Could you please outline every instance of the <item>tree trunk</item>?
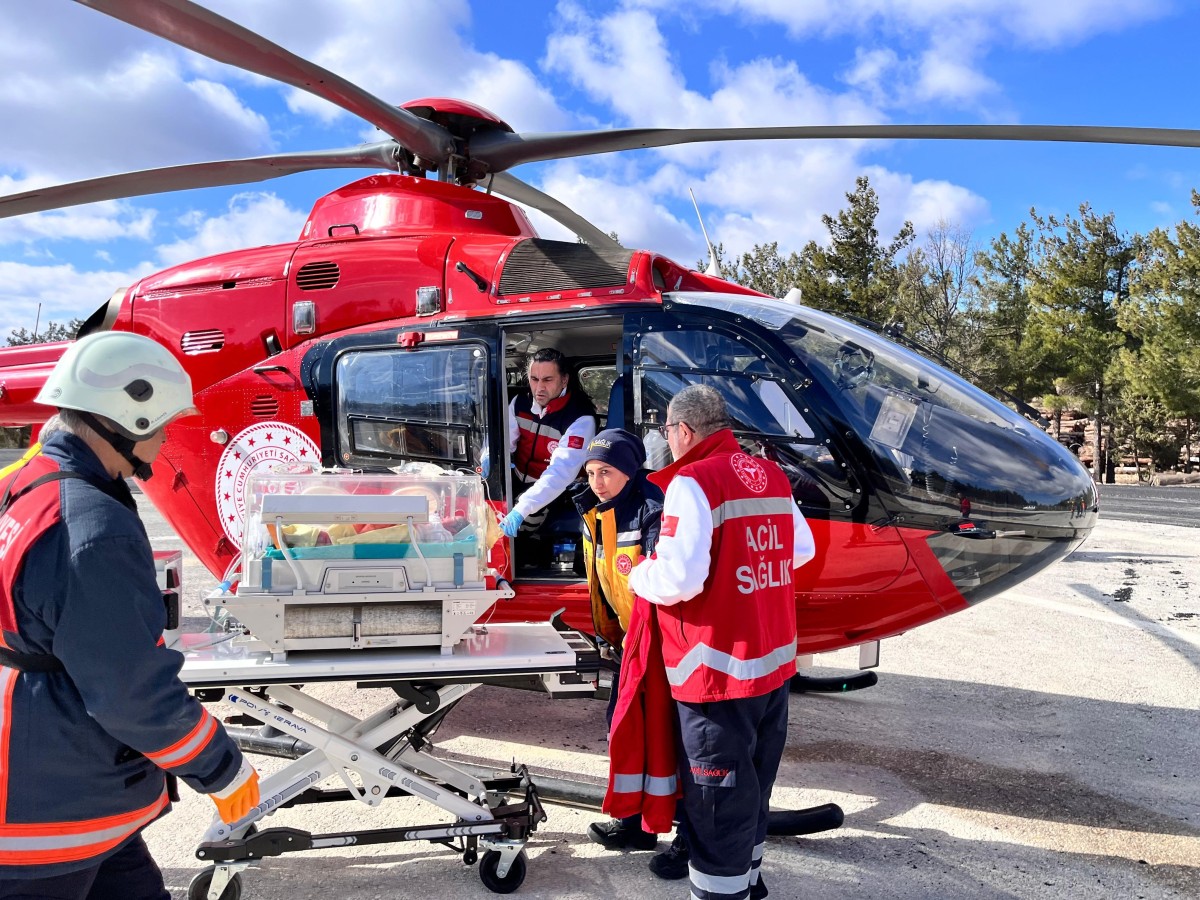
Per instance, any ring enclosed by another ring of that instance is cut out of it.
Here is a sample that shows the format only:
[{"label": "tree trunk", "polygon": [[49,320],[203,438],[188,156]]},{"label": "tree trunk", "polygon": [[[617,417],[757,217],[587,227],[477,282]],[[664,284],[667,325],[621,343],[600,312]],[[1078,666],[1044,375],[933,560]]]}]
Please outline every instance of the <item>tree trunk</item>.
[{"label": "tree trunk", "polygon": [[1192,454],[1191,449],[1192,420],[1190,416],[1185,418],[1185,458],[1184,471],[1189,474],[1192,470],[1191,463]]}]

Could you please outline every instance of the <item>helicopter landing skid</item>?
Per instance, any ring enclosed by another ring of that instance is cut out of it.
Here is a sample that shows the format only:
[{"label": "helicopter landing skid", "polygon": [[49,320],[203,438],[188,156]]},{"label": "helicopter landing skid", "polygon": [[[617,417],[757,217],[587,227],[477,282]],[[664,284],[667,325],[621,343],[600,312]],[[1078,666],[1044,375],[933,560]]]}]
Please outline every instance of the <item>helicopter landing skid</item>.
[{"label": "helicopter landing skid", "polygon": [[794,811],[770,811],[768,818],[767,835],[782,836],[799,836],[837,829],[843,824],[844,818],[843,810],[837,804],[829,803],[818,806]]},{"label": "helicopter landing skid", "polygon": [[791,678],[789,688],[791,693],[843,693],[868,688],[878,683],[878,675],[873,671],[862,671],[852,675],[843,677],[831,676],[815,676],[796,674]]}]

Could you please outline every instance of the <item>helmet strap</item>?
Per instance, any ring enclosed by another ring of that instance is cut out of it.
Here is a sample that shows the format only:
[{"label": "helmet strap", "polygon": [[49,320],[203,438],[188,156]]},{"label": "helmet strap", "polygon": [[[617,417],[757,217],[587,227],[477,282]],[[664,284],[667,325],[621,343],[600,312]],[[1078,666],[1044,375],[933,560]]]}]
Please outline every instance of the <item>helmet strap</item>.
[{"label": "helmet strap", "polygon": [[135,455],[133,451],[138,443],[125,436],[117,433],[104,426],[92,413],[76,410],[77,414],[99,435],[117,451],[133,468],[133,476],[142,481],[148,481],[152,477],[153,471],[151,465]]}]

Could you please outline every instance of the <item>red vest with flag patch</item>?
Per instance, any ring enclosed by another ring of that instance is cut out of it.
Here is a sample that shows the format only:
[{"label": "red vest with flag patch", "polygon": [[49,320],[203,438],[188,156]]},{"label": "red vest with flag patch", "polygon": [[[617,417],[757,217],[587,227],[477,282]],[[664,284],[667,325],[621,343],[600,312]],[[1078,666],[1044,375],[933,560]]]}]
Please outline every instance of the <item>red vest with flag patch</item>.
[{"label": "red vest with flag patch", "polygon": [[[670,482],[679,476],[693,479],[705,495],[713,517],[710,571],[701,593],[684,602],[658,608],[667,673],[674,698],[688,702],[707,702],[765,695],[780,686],[795,673],[796,637],[795,590],[792,577],[794,552],[794,503],[788,478],[776,463],[744,453],[731,430],[724,429],[703,440],[673,465],[649,477],[669,495]],[[664,514],[660,535],[663,539],[700,526]]]},{"label": "red vest with flag patch", "polygon": [[[584,416],[592,415],[592,411],[575,400],[572,392],[568,393],[547,403],[541,418],[532,412],[533,399],[529,394],[516,397],[514,404],[519,430],[518,442],[513,458],[517,480],[527,486],[537,481],[545,471],[552,455],[565,433],[575,421]],[[571,449],[582,449],[583,437],[573,436],[568,440],[578,440],[579,446]]]}]

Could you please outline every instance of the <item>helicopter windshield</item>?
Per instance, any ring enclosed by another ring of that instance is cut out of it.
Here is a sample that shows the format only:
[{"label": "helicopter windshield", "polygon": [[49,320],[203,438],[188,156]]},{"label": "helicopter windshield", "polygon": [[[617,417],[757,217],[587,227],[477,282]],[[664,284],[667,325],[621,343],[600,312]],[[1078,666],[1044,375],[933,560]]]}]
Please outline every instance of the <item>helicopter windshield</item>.
[{"label": "helicopter windshield", "polygon": [[846,421],[880,462],[880,469],[910,520],[913,513],[936,517],[968,510],[991,515],[1017,513],[1023,520],[1035,519],[1039,511],[1072,509],[1081,499],[1090,507],[1096,494],[1088,476],[1069,452],[1034,425],[975,386],[904,347],[825,312],[741,295],[671,294],[672,302],[716,309],[752,320],[780,337],[837,406]]},{"label": "helicopter windshield", "polygon": [[718,296],[696,293],[671,294],[674,301],[719,309],[749,318],[781,335],[793,349],[798,350],[809,367],[822,370],[836,388],[847,393],[850,406],[866,407],[866,391],[855,393],[860,386],[873,383],[894,393],[907,394],[914,402],[923,401],[993,425],[1026,433],[1031,426],[1029,422],[982,391],[957,377],[951,381],[944,370],[914,352],[836,317],[810,308],[786,305],[780,302],[733,295]]},{"label": "helicopter windshield", "polygon": [[748,320],[774,334],[795,356],[787,361],[795,372],[787,389],[828,399],[829,429],[847,439],[856,438],[874,459],[875,496],[890,520],[928,530],[927,545],[949,578],[971,603],[1002,590],[1063,555],[1085,537],[1095,520],[1096,491],[1089,475],[1069,451],[1035,425],[963,379],[899,345],[829,314],[772,300],[741,295],[669,294],[672,304],[688,305]]}]

